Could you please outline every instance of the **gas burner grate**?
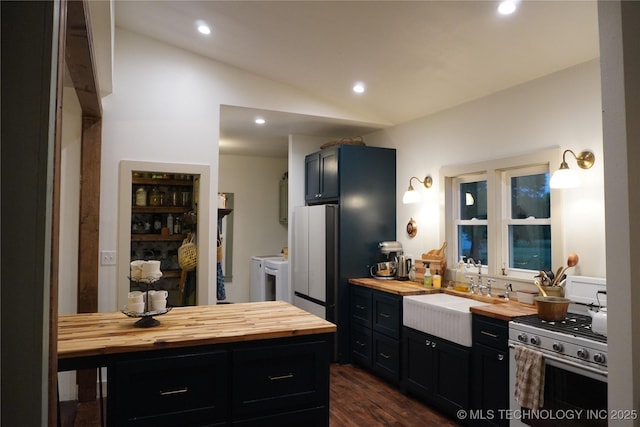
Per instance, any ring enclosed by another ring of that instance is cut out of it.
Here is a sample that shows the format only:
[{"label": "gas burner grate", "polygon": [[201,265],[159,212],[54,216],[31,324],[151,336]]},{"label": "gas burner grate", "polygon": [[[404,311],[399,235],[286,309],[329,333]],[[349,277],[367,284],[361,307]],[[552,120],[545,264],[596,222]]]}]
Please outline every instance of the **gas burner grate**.
[{"label": "gas burner grate", "polygon": [[566,318],[561,321],[548,321],[541,319],[536,315],[525,316],[514,319],[514,323],[519,323],[543,329],[575,336],[585,338],[603,343],[607,343],[607,337],[594,333],[591,329],[592,320],[590,316],[586,315],[572,313],[568,313]]}]

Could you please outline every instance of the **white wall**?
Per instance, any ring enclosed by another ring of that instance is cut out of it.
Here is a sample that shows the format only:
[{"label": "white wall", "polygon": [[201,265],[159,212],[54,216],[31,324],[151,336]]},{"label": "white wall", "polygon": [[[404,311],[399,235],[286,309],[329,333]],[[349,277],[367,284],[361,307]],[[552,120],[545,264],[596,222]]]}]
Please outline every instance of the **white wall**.
[{"label": "white wall", "polygon": [[[562,232],[564,253],[577,252],[581,262],[571,273],[597,277],[605,277],[603,152],[599,61],[595,60],[433,115],[366,136],[367,143],[397,147],[397,239],[402,242],[406,252],[415,256],[441,246],[444,239],[441,211],[444,201],[444,194],[438,171],[443,166],[467,163],[518,155],[553,147],[572,150],[576,152],[586,149],[593,151],[596,157],[595,165],[588,171],[578,169],[573,159],[568,160],[570,167],[577,170],[582,180],[581,188],[571,191],[564,190],[563,197],[564,227]],[[430,174],[435,182],[429,191],[420,185],[424,200],[421,204],[403,205],[401,199],[409,184],[410,176],[423,177]],[[404,228],[411,217],[415,218],[419,230],[417,236],[410,239]],[[550,166],[554,170],[559,167],[561,160],[559,155],[556,163]]]},{"label": "white wall", "polygon": [[[209,199],[217,203],[218,181],[219,110],[220,104],[259,108],[372,122],[371,118],[354,116],[317,101],[297,90],[127,31],[116,27],[115,39],[113,93],[104,98],[101,192],[100,250],[113,250],[118,247],[118,164],[122,160],[210,165],[211,171]],[[99,267],[99,311],[116,310],[116,286],[126,287],[126,277],[118,277],[115,267]],[[200,304],[215,302],[215,269],[211,268],[204,283],[199,283],[198,294]],[[199,237],[199,251],[207,259],[211,259],[209,253],[215,246],[216,233],[210,233],[209,238]],[[215,218],[198,218],[202,221],[215,222]]]},{"label": "white wall", "polygon": [[219,192],[234,193],[233,267],[233,281],[225,283],[227,302],[249,302],[251,273],[250,268],[251,255],[260,255],[279,254],[287,244],[288,227],[279,223],[279,183],[282,176],[287,170],[287,158],[280,158],[225,155],[220,155],[219,170]]}]

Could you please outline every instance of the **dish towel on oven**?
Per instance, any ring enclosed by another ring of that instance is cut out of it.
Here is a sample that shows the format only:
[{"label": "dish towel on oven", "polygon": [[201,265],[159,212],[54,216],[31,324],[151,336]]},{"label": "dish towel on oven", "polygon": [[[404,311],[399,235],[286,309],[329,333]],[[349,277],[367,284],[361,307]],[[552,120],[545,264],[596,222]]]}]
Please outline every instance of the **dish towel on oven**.
[{"label": "dish towel on oven", "polygon": [[521,346],[515,346],[515,353],[516,372],[515,387],[515,399],[522,407],[532,409],[538,409],[542,407],[544,402],[544,377],[545,379],[543,353]]}]

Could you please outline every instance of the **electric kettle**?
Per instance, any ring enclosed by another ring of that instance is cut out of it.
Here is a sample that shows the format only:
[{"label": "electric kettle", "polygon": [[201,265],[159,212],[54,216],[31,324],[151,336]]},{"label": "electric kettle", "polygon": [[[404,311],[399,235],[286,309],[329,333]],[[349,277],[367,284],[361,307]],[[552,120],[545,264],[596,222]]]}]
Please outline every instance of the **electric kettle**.
[{"label": "electric kettle", "polygon": [[409,274],[411,270],[411,258],[405,255],[399,255],[397,258],[397,267],[396,280],[409,280]]}]

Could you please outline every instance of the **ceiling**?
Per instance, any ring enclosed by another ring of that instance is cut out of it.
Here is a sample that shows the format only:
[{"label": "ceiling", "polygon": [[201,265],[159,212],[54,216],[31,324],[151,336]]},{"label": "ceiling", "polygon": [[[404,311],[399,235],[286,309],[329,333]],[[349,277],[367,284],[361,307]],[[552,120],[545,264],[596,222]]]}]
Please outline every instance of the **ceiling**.
[{"label": "ceiling", "polygon": [[[596,1],[521,1],[515,14],[506,17],[496,13],[498,1],[181,1],[115,1],[115,25],[153,38],[293,87],[362,119],[362,123],[224,105],[221,111],[221,154],[286,155],[287,136],[291,133],[327,136],[354,136],[428,115],[599,57],[597,6]],[[202,36],[195,29],[196,20],[206,21],[213,28],[210,35]],[[368,90],[357,96],[351,91],[354,81],[364,81]],[[252,122],[256,115],[263,115],[269,122],[259,127]]]}]

